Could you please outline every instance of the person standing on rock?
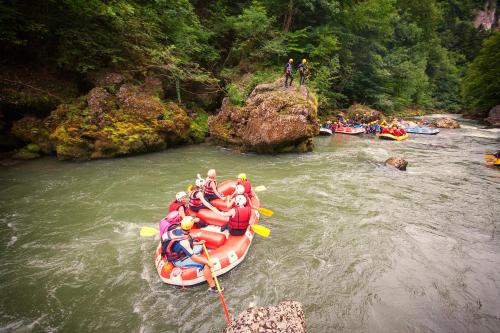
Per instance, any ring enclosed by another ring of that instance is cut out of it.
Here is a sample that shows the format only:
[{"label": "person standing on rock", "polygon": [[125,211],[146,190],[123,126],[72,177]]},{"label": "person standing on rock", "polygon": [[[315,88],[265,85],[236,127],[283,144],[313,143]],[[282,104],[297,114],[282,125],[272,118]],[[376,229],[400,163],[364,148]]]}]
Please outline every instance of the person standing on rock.
[{"label": "person standing on rock", "polygon": [[[293,60],[291,57],[288,62],[285,66],[285,88],[290,87],[291,87],[293,79],[293,70],[292,63],[293,65]],[[288,86],[288,79],[290,79],[290,82]]]},{"label": "person standing on rock", "polygon": [[300,77],[300,84],[301,86],[304,85],[305,77],[306,66],[307,60],[305,59],[303,59],[301,63],[298,65],[298,69]]}]

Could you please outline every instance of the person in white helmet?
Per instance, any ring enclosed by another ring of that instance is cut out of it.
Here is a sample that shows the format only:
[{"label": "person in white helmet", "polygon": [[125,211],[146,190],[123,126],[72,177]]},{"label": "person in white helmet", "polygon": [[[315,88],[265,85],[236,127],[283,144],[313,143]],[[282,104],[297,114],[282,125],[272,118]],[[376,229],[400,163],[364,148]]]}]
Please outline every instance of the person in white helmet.
[{"label": "person in white helmet", "polygon": [[[176,194],[176,199],[171,202],[169,208],[169,213],[176,211],[177,211],[180,217],[180,219],[182,219],[187,216],[186,213],[188,208],[188,204],[186,203],[187,193],[182,191]],[[194,217],[194,221],[197,226],[201,228],[206,226],[207,224],[196,217]]]},{"label": "person in white helmet", "polygon": [[186,202],[187,194],[187,193],[182,191],[177,193],[174,200],[170,203],[169,208],[169,212],[178,211],[178,212],[182,219],[186,216],[187,206]]},{"label": "person in white helmet", "polygon": [[217,209],[210,204],[205,198],[203,194],[204,184],[205,186],[205,182],[199,175],[195,182],[195,185],[191,189],[189,196],[189,209],[192,211],[197,212],[202,209],[207,208],[211,210],[216,213],[221,213]]},{"label": "person in white helmet", "polygon": [[189,233],[194,224],[194,219],[190,216],[186,216],[179,225],[172,226],[162,237],[162,254],[165,259],[177,267],[186,268],[193,267],[202,270],[209,286],[209,292],[217,293],[214,280],[212,276],[211,270],[213,267],[213,263],[200,255],[202,251],[202,246],[199,246],[204,243],[204,240],[196,242]]},{"label": "person in white helmet", "polygon": [[251,201],[249,195],[246,193],[244,185],[239,184],[235,186],[235,191],[231,195],[227,197],[226,205],[229,209],[229,207],[233,207],[235,203],[235,199],[238,195],[242,195],[245,197],[246,201],[246,205],[250,206],[252,209]]},{"label": "person in white helmet", "polygon": [[232,208],[227,212],[222,212],[221,214],[229,217],[229,221],[226,225],[221,228],[221,231],[226,231],[224,230],[229,229],[229,233],[234,236],[238,236],[243,235],[248,228],[251,216],[251,207],[246,205],[247,204],[247,200],[244,195],[237,195],[234,200],[234,204]]}]

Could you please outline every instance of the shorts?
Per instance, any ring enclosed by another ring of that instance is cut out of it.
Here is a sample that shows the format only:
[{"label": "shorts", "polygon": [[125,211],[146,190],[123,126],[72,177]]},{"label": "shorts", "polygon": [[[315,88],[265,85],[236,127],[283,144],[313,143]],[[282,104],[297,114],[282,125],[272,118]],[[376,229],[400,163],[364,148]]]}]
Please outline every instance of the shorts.
[{"label": "shorts", "polygon": [[[204,267],[204,265],[199,263],[194,262],[191,258],[192,257],[186,257],[185,259],[179,260],[173,262],[174,266],[184,268],[196,268],[201,271]],[[193,249],[194,254],[197,255],[201,253],[202,251],[202,245],[195,245]]]},{"label": "shorts", "polygon": [[244,235],[247,229],[235,229],[229,228],[229,231],[230,235],[237,236],[239,236]]},{"label": "shorts", "polygon": [[215,194],[204,194],[204,196],[205,200],[210,202],[211,201],[215,199],[216,199],[220,198]]}]

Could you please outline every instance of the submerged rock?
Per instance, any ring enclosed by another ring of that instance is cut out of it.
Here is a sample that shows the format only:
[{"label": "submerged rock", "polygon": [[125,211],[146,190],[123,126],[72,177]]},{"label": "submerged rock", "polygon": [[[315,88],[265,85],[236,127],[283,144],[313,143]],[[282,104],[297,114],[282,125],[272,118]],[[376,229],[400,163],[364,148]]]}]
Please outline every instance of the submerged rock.
[{"label": "submerged rock", "polygon": [[227,145],[240,147],[243,151],[253,151],[261,153],[302,152],[311,151],[313,147],[312,137],[319,133],[319,124],[317,116],[317,102],[304,85],[300,88],[294,87],[285,89],[283,79],[279,79],[273,83],[257,85],[246,101],[245,106],[241,107],[232,105],[228,98],[224,99],[219,113],[209,118],[209,132],[215,141]]},{"label": "submerged rock", "polygon": [[488,124],[494,127],[500,127],[500,105],[497,105],[490,110],[488,116],[485,120]]},{"label": "submerged rock", "polygon": [[301,303],[294,301],[286,301],[277,305],[266,308],[262,307],[248,309],[241,313],[235,321],[231,322],[227,328],[222,332],[227,333],[252,333],[256,332],[279,333],[285,332],[296,333],[306,332],[306,328],[304,312]]},{"label": "submerged rock", "polygon": [[455,129],[460,127],[459,123],[455,120],[451,118],[447,117],[443,117],[441,118],[437,118],[432,121],[430,125],[430,127],[443,128]]},{"label": "submerged rock", "polygon": [[389,157],[385,162],[386,165],[390,165],[402,171],[405,171],[408,164],[409,163],[405,160],[399,157]]}]

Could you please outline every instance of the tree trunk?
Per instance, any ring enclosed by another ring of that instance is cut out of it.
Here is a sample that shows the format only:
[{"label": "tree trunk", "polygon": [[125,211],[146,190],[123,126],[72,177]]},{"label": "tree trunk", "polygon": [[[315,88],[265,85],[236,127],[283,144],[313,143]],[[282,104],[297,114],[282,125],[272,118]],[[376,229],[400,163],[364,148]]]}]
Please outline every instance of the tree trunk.
[{"label": "tree trunk", "polygon": [[283,29],[284,27],[284,31],[286,34],[289,30],[292,23],[294,8],[294,0],[289,0],[288,4],[287,13],[285,16],[284,24]]}]

